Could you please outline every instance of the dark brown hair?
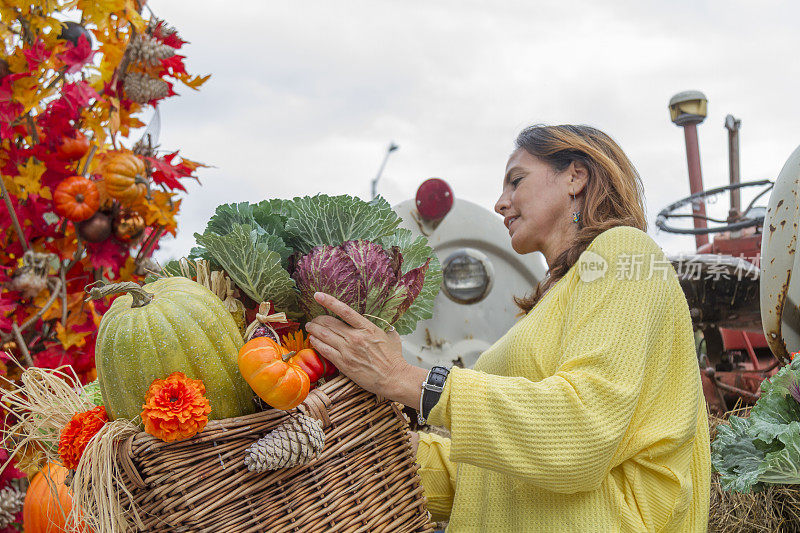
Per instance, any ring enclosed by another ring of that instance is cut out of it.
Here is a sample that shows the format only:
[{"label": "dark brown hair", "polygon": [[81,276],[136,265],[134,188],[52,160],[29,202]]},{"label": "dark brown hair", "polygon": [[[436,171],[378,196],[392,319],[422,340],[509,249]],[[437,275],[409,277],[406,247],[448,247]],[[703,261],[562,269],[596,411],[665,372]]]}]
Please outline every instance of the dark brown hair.
[{"label": "dark brown hair", "polygon": [[515,302],[523,312],[528,313],[551,286],[568,272],[596,236],[609,229],[618,226],[631,226],[646,232],[646,220],[643,202],[643,186],[639,174],[617,143],[606,134],[595,128],[583,125],[562,125],[552,126],[536,125],[524,129],[518,136],[515,143],[517,149],[522,149],[546,163],[556,172],[563,172],[573,162],[582,164],[588,171],[588,181],[582,192],[583,201],[577,235],[569,247],[557,257],[549,267],[547,277],[538,284],[532,294],[521,298],[515,297]]}]

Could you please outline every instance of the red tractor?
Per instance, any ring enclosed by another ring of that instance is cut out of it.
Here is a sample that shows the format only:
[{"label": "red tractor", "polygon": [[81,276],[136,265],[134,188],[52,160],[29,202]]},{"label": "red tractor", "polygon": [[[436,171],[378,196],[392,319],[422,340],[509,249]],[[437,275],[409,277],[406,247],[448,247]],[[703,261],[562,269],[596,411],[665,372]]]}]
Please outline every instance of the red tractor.
[{"label": "red tractor", "polygon": [[[691,195],[668,206],[659,213],[655,225],[665,232],[695,235],[696,251],[670,258],[686,295],[698,339],[698,354],[706,399],[713,411],[726,412],[739,402],[752,403],[759,398],[760,383],[788,361],[793,350],[799,349],[800,338],[787,338],[787,332],[800,328],[800,313],[787,296],[794,262],[794,245],[797,241],[799,153],[793,154],[776,181],[764,180],[742,183],[739,179],[739,121],[729,114],[725,120],[729,141],[730,185],[703,190],[696,126],[706,118],[707,100],[700,91],[687,91],[674,95],[669,104],[672,122],[684,128]],[[711,218],[706,212],[706,204],[726,193],[730,193],[730,207],[725,218]],[[753,187],[757,192],[745,208],[741,207],[740,190]],[[682,228],[672,225],[677,218],[692,218],[694,228]],[[771,190],[768,207],[756,205]],[[689,208],[691,213],[681,213],[682,208]]]}]

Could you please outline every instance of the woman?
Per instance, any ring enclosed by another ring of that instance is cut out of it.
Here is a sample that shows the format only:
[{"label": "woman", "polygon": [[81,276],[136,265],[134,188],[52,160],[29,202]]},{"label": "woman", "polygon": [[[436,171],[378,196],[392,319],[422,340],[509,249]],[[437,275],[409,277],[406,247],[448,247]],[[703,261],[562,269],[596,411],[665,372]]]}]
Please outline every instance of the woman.
[{"label": "woman", "polygon": [[326,315],[308,324],[312,345],[362,387],[404,404],[422,410],[429,423],[450,429],[451,439],[420,433],[417,458],[429,508],[436,519],[448,519],[451,531],[706,532],[710,484],[708,426],[687,303],[675,275],[658,246],[647,236],[640,178],[620,147],[604,133],[587,126],[534,126],[521,132],[508,162],[496,211],[503,216],[516,253],[543,252],[549,266],[549,274],[532,295],[516,301],[526,315],[478,359],[474,369],[451,368],[440,392],[420,389],[424,381],[437,378],[403,360],[399,335],[384,332],[332,296],[317,294],[318,301],[345,321]]}]

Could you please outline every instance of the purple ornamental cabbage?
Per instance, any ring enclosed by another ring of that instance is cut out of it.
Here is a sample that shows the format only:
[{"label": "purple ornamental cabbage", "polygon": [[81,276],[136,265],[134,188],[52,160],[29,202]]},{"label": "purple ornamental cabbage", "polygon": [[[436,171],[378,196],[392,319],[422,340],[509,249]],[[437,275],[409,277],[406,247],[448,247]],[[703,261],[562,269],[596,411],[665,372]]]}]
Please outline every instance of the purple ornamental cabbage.
[{"label": "purple ornamental cabbage", "polygon": [[292,275],[300,292],[299,302],[308,319],[325,314],[331,314],[314,300],[313,295],[318,291],[333,295],[363,315],[372,315],[380,318],[367,317],[383,329],[394,323],[411,305],[421,291],[430,260],[420,267],[410,270],[405,275],[401,275],[402,255],[396,246],[387,251],[377,244],[366,240],[352,240],[337,246],[324,245],[315,247],[306,255],[300,258]]}]

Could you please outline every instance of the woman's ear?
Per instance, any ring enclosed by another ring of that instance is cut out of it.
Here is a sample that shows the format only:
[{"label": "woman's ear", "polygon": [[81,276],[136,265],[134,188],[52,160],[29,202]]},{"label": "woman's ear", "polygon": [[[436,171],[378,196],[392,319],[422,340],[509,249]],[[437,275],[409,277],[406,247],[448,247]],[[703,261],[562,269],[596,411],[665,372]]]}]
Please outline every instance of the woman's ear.
[{"label": "woman's ear", "polygon": [[583,191],[588,181],[589,173],[588,168],[581,162],[573,161],[568,169],[569,175],[569,187],[571,195],[578,195]]}]

